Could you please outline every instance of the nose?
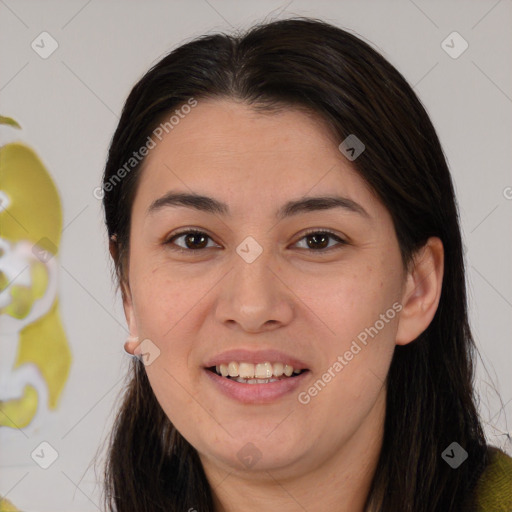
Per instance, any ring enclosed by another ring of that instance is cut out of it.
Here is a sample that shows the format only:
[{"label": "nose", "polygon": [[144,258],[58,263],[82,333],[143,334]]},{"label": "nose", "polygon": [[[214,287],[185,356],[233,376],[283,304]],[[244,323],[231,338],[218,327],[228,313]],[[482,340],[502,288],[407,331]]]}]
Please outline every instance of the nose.
[{"label": "nose", "polygon": [[279,266],[272,257],[271,250],[264,250],[255,261],[248,263],[243,258],[236,256],[233,269],[226,277],[221,284],[221,290],[217,304],[216,313],[217,320],[232,328],[237,327],[246,332],[254,333],[272,330],[286,325],[292,320],[294,311],[293,302],[294,295],[290,289],[290,285],[280,273]]}]

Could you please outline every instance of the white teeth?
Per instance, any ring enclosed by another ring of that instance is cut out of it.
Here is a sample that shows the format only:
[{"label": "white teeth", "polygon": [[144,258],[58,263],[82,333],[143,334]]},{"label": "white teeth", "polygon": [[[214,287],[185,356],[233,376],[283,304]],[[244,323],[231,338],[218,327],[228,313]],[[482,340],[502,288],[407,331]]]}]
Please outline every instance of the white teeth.
[{"label": "white teeth", "polygon": [[271,363],[267,362],[263,363],[259,363],[255,365],[255,377],[262,379],[266,379],[271,377],[272,376],[273,368]]},{"label": "white teeth", "polygon": [[254,378],[255,376],[255,368],[254,364],[250,363],[243,363],[243,362],[239,364],[239,376],[243,378]]},{"label": "white teeth", "polygon": [[283,363],[274,363],[273,366],[273,372],[274,376],[279,377],[283,375],[284,371],[284,367]]},{"label": "white teeth", "polygon": [[302,370],[294,369],[293,366],[279,362],[274,363],[266,362],[254,364],[253,363],[232,361],[225,365],[225,363],[215,366],[216,373],[224,377],[230,377],[239,382],[250,383],[263,383],[272,382],[283,376],[289,377],[295,374],[299,374]]},{"label": "white teeth", "polygon": [[289,377],[293,374],[293,367],[288,365],[285,365],[284,370],[284,374]]},{"label": "white teeth", "polygon": [[230,377],[237,377],[239,374],[239,366],[237,362],[230,362],[228,365],[228,373]]}]

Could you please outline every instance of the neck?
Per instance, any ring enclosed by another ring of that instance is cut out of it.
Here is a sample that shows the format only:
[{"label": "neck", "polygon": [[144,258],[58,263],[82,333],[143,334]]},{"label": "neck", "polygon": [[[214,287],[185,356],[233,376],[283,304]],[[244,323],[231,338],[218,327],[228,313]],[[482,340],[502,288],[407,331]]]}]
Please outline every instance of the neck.
[{"label": "neck", "polygon": [[291,468],[245,473],[231,469],[226,471],[208,461],[203,460],[204,469],[212,491],[216,512],[237,512],[241,510],[248,512],[260,512],[264,510],[278,510],[282,512],[291,512],[321,510],[335,510],[339,512],[365,512],[365,506],[381,450],[385,415],[385,386],[377,401],[361,426],[341,447],[333,446],[332,455],[313,468],[304,468],[304,462],[299,460]]}]

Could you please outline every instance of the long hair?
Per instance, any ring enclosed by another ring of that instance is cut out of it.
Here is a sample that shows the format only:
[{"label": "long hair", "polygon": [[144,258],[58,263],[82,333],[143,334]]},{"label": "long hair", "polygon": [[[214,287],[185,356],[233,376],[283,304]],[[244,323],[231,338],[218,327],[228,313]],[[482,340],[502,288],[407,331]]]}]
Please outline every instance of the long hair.
[{"label": "long hair", "polygon": [[[365,151],[351,164],[391,213],[404,265],[409,265],[414,254],[432,235],[442,239],[445,255],[442,291],[438,309],[430,325],[412,344],[396,346],[387,379],[387,398],[383,444],[367,503],[367,510],[386,512],[452,512],[472,510],[472,489],[488,461],[486,442],[478,416],[473,389],[473,360],[476,351],[468,320],[464,262],[457,207],[452,180],[437,134],[422,104],[402,75],[370,45],[348,32],[320,20],[302,17],[257,24],[241,35],[216,34],[202,36],[176,48],[154,65],[134,86],[125,103],[117,129],[112,138],[103,178],[106,226],[113,253],[118,284],[124,283],[129,252],[130,214],[141,169],[140,162],[118,179],[119,172],[137,149],[143,146],[164,117],[192,99],[229,98],[241,101],[259,111],[302,107],[321,116],[340,142],[353,133],[365,144]],[[105,502],[109,511],[126,512],[182,511],[191,508],[213,512],[212,493],[195,449],[185,440],[168,419],[156,399],[141,361],[135,360],[110,437],[105,472]],[[468,452],[468,459],[455,471],[442,459],[441,454],[454,440]]]}]

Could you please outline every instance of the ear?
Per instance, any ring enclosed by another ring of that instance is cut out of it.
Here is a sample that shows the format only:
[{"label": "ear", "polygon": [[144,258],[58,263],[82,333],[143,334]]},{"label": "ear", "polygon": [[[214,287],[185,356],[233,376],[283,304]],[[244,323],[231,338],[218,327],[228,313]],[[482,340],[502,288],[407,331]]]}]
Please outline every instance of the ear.
[{"label": "ear", "polygon": [[426,243],[414,256],[408,271],[402,295],[402,304],[403,308],[400,315],[396,337],[396,345],[405,345],[416,339],[420,334],[426,330],[434,317],[440,300],[444,269],[444,249],[441,240],[436,237],[430,237]]},{"label": "ear", "polygon": [[[123,308],[124,310],[126,320],[129,327],[130,335],[124,346],[125,350],[134,356],[134,349],[139,345],[137,325],[135,319],[133,304],[131,292],[129,284],[125,278],[125,276],[119,276],[122,295]],[[113,235],[109,242],[109,251],[117,267],[119,255],[119,248],[117,242],[116,235]]]}]

